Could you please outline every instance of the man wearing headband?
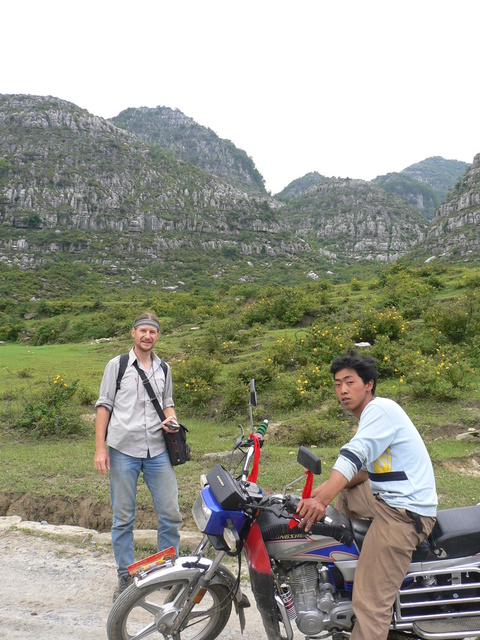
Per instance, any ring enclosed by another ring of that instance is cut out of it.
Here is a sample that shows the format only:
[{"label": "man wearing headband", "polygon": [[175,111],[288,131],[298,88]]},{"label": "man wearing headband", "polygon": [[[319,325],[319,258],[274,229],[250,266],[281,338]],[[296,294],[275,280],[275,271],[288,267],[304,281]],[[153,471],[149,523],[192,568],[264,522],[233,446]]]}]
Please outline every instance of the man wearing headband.
[{"label": "man wearing headband", "polygon": [[[112,540],[114,554],[117,565],[118,585],[114,593],[114,601],[133,581],[126,567],[134,562],[134,544],[133,533],[135,514],[137,483],[140,471],[151,494],[158,519],[157,536],[158,551],[173,546],[178,553],[181,517],[178,504],[178,492],[175,472],[169,458],[163,436],[163,430],[169,431],[169,424],[177,423],[172,394],[172,379],[170,367],[155,354],[153,349],[159,337],[159,320],[154,314],[144,313],[136,318],[131,333],[134,344],[128,355],[128,363],[117,389],[117,381],[120,365],[120,355],[107,362],[101,384],[99,398],[97,402],[95,468],[104,476],[109,475],[113,513]],[[166,418],[163,423],[150,399],[136,366],[141,367],[155,392]]]}]

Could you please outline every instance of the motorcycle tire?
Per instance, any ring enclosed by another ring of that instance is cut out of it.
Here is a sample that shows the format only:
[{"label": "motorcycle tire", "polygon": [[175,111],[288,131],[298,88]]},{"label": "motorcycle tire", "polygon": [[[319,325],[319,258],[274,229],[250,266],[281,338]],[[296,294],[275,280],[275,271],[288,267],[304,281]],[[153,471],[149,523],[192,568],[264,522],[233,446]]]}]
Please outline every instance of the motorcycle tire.
[{"label": "motorcycle tire", "polygon": [[229,619],[232,607],[231,591],[225,586],[220,584],[213,584],[207,587],[204,595],[200,602],[194,606],[179,633],[172,635],[169,629],[184,599],[182,592],[189,585],[185,582],[172,581],[153,584],[138,589],[134,583],[115,601],[107,621],[107,634],[109,640],[134,640],[138,638],[156,638],[171,637],[175,640],[214,640],[223,630]]}]

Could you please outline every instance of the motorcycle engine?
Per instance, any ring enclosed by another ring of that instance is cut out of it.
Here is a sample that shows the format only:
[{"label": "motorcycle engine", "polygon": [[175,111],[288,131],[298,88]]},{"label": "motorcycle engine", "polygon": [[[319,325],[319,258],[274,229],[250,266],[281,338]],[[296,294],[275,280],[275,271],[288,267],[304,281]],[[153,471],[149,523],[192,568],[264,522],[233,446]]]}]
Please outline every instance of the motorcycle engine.
[{"label": "motorcycle engine", "polygon": [[353,613],[350,599],[340,597],[336,590],[327,567],[318,565],[314,563],[305,563],[293,567],[288,575],[288,583],[291,589],[297,614],[296,624],[300,632],[308,636],[315,636],[326,630],[334,628],[343,629],[350,629],[353,623]]}]

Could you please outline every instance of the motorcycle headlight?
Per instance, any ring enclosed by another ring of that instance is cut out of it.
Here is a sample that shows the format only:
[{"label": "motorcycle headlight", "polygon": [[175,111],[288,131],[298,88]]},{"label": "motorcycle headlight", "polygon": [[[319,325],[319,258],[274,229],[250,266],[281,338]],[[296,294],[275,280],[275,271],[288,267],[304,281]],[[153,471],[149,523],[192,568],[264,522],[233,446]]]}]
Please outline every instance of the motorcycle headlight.
[{"label": "motorcycle headlight", "polygon": [[198,495],[193,505],[192,510],[192,514],[196,524],[198,528],[201,532],[205,532],[209,521],[212,515],[212,512],[205,502],[201,491]]}]

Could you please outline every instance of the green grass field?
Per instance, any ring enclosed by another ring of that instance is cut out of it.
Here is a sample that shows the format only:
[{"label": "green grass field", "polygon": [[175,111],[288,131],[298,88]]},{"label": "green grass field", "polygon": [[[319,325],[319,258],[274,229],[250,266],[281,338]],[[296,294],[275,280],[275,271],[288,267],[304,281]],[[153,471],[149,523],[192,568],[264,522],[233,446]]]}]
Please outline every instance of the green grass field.
[{"label": "green grass field", "polygon": [[[190,527],[190,509],[199,487],[199,475],[208,471],[234,443],[240,421],[248,431],[248,380],[256,378],[259,404],[255,411],[256,421],[271,419],[262,458],[259,482],[265,490],[282,491],[284,484],[303,474],[295,461],[299,444],[315,446],[328,474],[341,444],[347,440],[357,424],[339,409],[329,371],[331,359],[358,341],[368,340],[380,366],[377,394],[393,398],[405,408],[427,444],[434,462],[441,508],[479,503],[480,442],[456,440],[457,435],[480,426],[480,306],[478,302],[479,269],[414,269],[394,265],[365,283],[355,278],[347,284],[313,283],[298,288],[239,286],[223,291],[156,296],[125,302],[106,299],[85,308],[74,300],[5,302],[0,313],[0,332],[17,338],[0,343],[0,515],[21,507],[31,517],[84,521],[90,517],[93,528],[108,526],[110,501],[107,481],[94,470],[94,406],[106,361],[130,348],[128,317],[148,307],[159,314],[162,329],[156,352],[172,364],[175,402],[180,420],[187,425],[195,459],[178,470],[181,509]],[[64,437],[55,431],[49,436],[29,429],[40,409],[47,413],[47,425],[56,421],[56,409],[42,407],[43,400],[53,393],[56,379],[75,392],[60,408],[82,427]],[[139,492],[139,512],[153,522],[149,494],[142,485]],[[79,340],[91,327],[102,339]],[[111,333],[117,325],[103,325],[104,321],[119,319],[118,333]]]},{"label": "green grass field", "polygon": [[[11,503],[12,497],[30,496],[38,508],[34,513],[42,514],[42,505],[71,503],[72,508],[71,524],[75,523],[75,507],[88,501],[92,512],[92,520],[101,528],[107,528],[109,520],[109,496],[108,481],[97,473],[93,466],[94,444],[94,426],[92,420],[82,434],[71,438],[38,440],[7,429],[0,432],[0,483],[4,506]],[[41,386],[46,376],[62,375],[70,378],[75,375],[93,390],[97,389],[106,360],[124,346],[108,344],[100,346],[88,344],[72,345],[57,345],[33,348],[9,344],[0,348],[2,396],[18,398]],[[183,416],[180,406],[177,411],[189,428],[189,441],[193,450],[193,461],[177,469],[181,508],[187,528],[193,526],[190,516],[191,506],[198,491],[200,474],[208,472],[216,462],[228,463],[224,453],[229,451],[240,432],[238,424],[242,423],[248,433],[249,425],[248,398],[246,394],[244,410],[236,420],[216,422]],[[473,504],[480,501],[479,479],[472,460],[480,462],[480,443],[447,437],[429,439],[427,434],[427,444],[435,466],[441,508]],[[296,462],[297,446],[282,443],[283,420],[274,420],[267,435],[263,450],[258,482],[265,490],[281,491],[285,483],[302,476],[302,469]],[[452,407],[450,419],[447,404],[440,413],[437,406],[429,406],[431,413],[432,433],[438,434],[444,424],[457,424],[457,431],[462,429],[458,407]],[[141,482],[137,504],[144,517],[138,520],[153,526],[154,521],[149,493]],[[324,463],[325,478],[336,457],[339,446],[319,446],[314,449]],[[265,416],[259,394],[259,406],[254,409],[256,421],[260,422]],[[412,404],[412,418],[427,407]],[[93,409],[87,406],[85,415],[93,419]],[[55,521],[55,514],[49,508],[49,521]],[[58,518],[66,518],[62,507]],[[99,519],[99,513],[106,515]]]}]

